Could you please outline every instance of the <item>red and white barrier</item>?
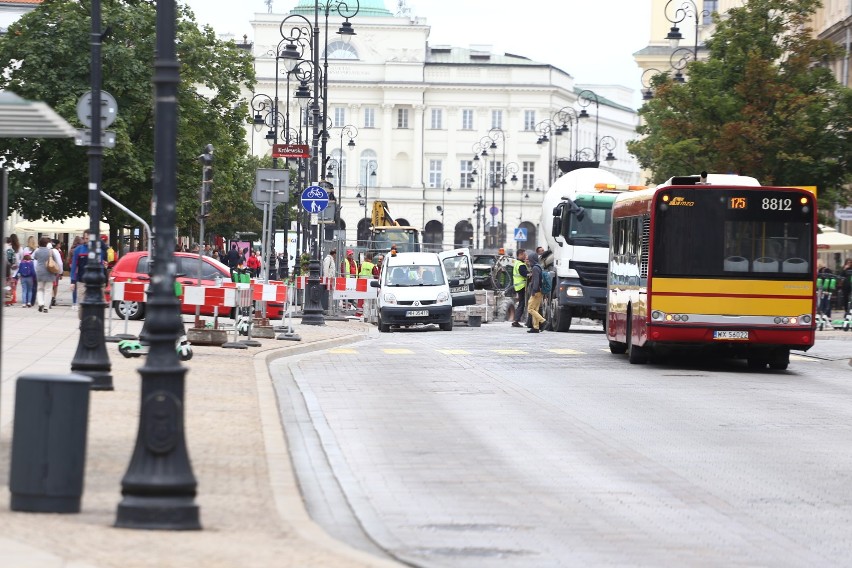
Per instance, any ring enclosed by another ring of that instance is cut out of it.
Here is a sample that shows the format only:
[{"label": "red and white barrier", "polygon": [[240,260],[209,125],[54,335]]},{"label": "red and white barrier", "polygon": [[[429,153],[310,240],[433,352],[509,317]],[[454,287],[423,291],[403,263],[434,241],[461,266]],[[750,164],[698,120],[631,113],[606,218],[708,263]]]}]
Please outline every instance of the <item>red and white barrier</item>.
[{"label": "red and white barrier", "polygon": [[225,286],[223,282],[223,286],[219,287],[191,286],[184,286],[184,303],[189,305],[210,306],[222,308],[230,308],[237,307],[237,290],[236,286]]},{"label": "red and white barrier", "polygon": [[374,278],[333,278],[332,298],[335,300],[342,299],[348,300],[351,299],[374,299],[378,297],[378,288],[372,288],[369,284]]},{"label": "red and white barrier", "polygon": [[253,301],[284,303],[287,297],[287,287],[282,283],[259,284],[255,283],[252,287],[252,297]]},{"label": "red and white barrier", "polygon": [[110,292],[110,301],[145,302],[148,285],[146,282],[112,282]]}]

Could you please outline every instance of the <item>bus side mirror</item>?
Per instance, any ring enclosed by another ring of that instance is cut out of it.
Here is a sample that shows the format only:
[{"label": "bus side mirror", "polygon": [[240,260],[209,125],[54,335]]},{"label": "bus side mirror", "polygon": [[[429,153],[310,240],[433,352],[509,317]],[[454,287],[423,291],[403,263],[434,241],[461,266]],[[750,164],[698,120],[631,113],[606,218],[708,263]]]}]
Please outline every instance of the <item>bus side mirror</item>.
[{"label": "bus side mirror", "polygon": [[561,236],[562,228],[561,217],[554,217],[551,232],[551,236],[556,237]]}]

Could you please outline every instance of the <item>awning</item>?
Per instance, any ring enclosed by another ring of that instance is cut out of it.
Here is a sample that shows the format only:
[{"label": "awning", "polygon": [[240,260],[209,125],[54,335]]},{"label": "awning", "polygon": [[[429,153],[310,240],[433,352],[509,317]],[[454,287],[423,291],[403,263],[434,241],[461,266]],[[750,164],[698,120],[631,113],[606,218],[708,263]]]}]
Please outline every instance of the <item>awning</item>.
[{"label": "awning", "polygon": [[[68,233],[81,233],[90,227],[90,217],[77,217],[59,221],[52,221],[44,219],[35,220],[31,221],[27,220],[22,220],[15,224],[14,230],[19,233],[51,233],[55,234]],[[102,222],[100,224],[100,233],[105,234],[109,232],[109,225]]]},{"label": "awning", "polygon": [[0,91],[0,138],[61,138],[74,137],[76,133],[75,129],[45,103],[26,100],[8,91]]},{"label": "awning", "polygon": [[817,235],[817,246],[818,252],[839,251],[852,250],[852,235],[848,235],[844,233],[839,232],[835,229],[824,225],[818,225],[820,231]]}]

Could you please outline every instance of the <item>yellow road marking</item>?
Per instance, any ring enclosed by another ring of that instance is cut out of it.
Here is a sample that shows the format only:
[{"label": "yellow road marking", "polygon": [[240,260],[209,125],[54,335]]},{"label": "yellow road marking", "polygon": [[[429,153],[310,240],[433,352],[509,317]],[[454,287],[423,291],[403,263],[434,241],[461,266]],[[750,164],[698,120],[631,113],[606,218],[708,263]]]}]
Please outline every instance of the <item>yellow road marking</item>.
[{"label": "yellow road marking", "polygon": [[499,354],[508,355],[524,355],[529,353],[523,350],[513,349],[503,349],[501,350],[494,350],[492,351]]},{"label": "yellow road marking", "polygon": [[357,350],[349,348],[335,348],[333,349],[329,349],[329,353],[338,354],[358,354]]},{"label": "yellow road marking", "polygon": [[412,350],[402,348],[404,349],[383,349],[383,352],[387,354],[412,354],[413,352]]},{"label": "yellow road marking", "polygon": [[578,355],[585,354],[584,352],[571,349],[549,349],[548,351],[556,354],[569,355]]},{"label": "yellow road marking", "polygon": [[448,349],[444,350],[438,350],[438,352],[447,355],[468,355],[472,353],[468,351],[461,349]]}]

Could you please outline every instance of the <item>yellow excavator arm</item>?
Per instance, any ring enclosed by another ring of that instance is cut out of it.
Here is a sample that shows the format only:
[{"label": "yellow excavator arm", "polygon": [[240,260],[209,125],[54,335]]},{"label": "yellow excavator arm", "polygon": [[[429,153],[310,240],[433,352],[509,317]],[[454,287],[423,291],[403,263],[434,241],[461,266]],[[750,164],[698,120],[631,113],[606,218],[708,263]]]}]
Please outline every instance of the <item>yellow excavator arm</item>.
[{"label": "yellow excavator arm", "polygon": [[375,201],[373,206],[371,223],[373,227],[392,226],[398,226],[398,224],[391,215],[386,202],[387,201]]}]

